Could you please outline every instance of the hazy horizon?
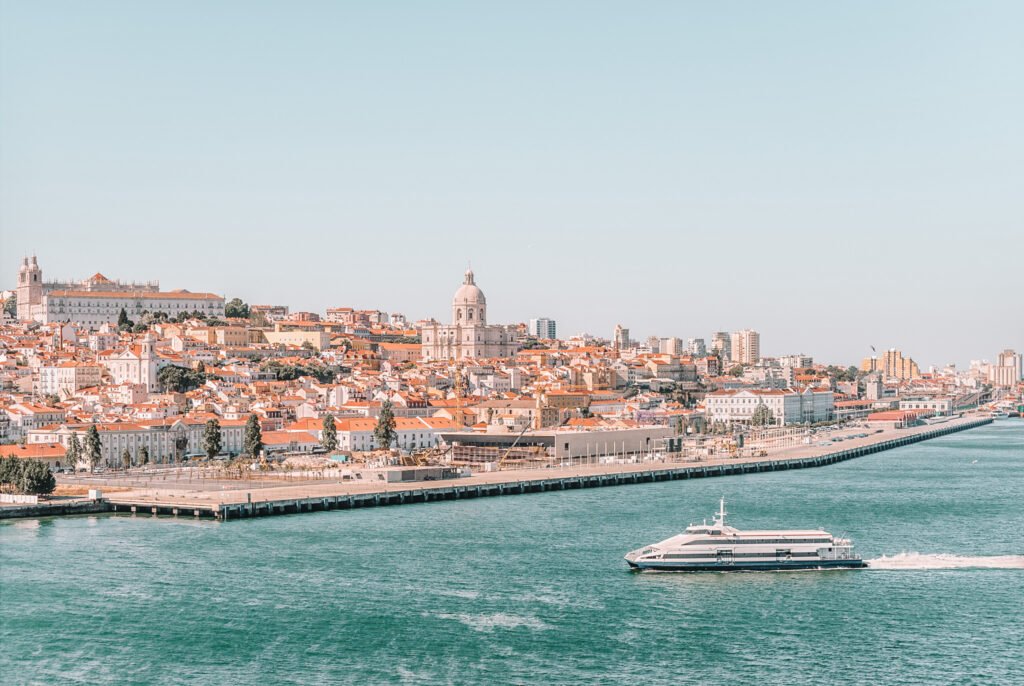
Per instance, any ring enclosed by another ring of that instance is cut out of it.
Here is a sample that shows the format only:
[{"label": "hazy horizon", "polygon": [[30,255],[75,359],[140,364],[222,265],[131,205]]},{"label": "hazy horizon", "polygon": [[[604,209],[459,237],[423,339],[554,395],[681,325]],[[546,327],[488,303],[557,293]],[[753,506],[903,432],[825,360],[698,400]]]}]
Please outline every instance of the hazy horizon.
[{"label": "hazy horizon", "polygon": [[450,299],[470,261],[496,324],[552,316],[562,338],[584,330],[607,338],[620,322],[640,341],[650,335],[707,338],[716,330],[757,329],[765,356],[803,352],[822,362],[855,364],[872,350],[898,347],[925,367],[994,356],[1004,348],[1024,349],[1024,318],[1019,311],[1024,233],[1024,45],[1019,36],[1024,6],[1010,2],[832,6],[798,3],[648,6],[644,12],[610,3],[377,5],[240,3],[6,3],[0,9],[0,284],[12,289],[22,255],[36,253],[47,279],[84,278],[98,271],[114,279],[141,280],[311,311],[346,305],[448,320]]}]

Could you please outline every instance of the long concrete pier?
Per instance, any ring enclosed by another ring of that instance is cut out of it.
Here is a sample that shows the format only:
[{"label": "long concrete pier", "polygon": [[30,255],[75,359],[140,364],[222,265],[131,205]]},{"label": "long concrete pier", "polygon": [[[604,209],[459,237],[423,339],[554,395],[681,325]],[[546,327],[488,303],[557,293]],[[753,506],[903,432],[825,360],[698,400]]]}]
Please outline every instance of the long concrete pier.
[{"label": "long concrete pier", "polygon": [[[852,442],[848,448],[821,452],[807,446],[792,456],[714,460],[705,462],[665,462],[492,472],[454,480],[392,484],[377,482],[317,482],[260,489],[177,493],[137,491],[113,494],[95,505],[100,511],[179,517],[214,518],[223,521],[262,516],[428,502],[578,489],[820,467],[990,424],[992,418],[966,418],[930,427],[917,427],[881,440],[876,435]],[[0,517],[27,517],[74,513],[48,511],[41,505],[21,508],[10,514],[0,511]]]}]

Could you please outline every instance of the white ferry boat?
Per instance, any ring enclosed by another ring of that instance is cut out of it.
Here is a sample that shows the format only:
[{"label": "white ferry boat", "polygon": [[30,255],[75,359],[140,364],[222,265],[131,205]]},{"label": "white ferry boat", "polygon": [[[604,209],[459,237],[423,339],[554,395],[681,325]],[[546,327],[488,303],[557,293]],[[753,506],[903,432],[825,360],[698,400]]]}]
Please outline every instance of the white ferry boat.
[{"label": "white ferry boat", "polygon": [[726,511],[723,497],[712,524],[690,525],[683,533],[660,542],[630,552],[624,557],[631,568],[642,570],[692,571],[785,570],[849,568],[863,568],[868,566],[856,553],[850,540],[836,537],[822,530],[763,530],[741,531],[725,524]]}]

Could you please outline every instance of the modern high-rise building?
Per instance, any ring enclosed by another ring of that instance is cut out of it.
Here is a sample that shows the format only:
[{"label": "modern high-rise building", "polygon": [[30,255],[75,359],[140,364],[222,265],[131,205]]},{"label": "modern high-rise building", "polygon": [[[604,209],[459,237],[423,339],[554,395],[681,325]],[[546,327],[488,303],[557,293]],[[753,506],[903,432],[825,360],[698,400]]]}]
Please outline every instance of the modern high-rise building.
[{"label": "modern high-rise building", "polygon": [[720,331],[714,333],[712,337],[711,351],[719,356],[723,362],[730,362],[732,355],[732,348],[730,335],[728,332]]},{"label": "modern high-rise building", "polygon": [[756,364],[760,359],[760,336],[758,332],[749,329],[733,332],[730,337],[731,345],[731,358],[732,363],[750,365]]},{"label": "modern high-rise building", "polygon": [[687,351],[690,355],[697,356],[702,356],[706,355],[707,350],[706,348],[705,339],[701,338],[689,338],[687,341]]},{"label": "modern high-rise building", "polygon": [[1009,387],[1014,386],[1022,380],[1022,355],[1011,349],[1007,349],[999,353],[996,364],[991,366],[989,370],[989,375],[990,381],[994,386]]},{"label": "modern high-rise building", "polygon": [[529,326],[528,331],[529,335],[540,339],[553,340],[557,339],[557,331],[556,320],[548,318],[534,318],[529,321]]},{"label": "modern high-rise building", "polygon": [[620,324],[617,324],[614,329],[612,341],[613,348],[622,350],[630,347],[629,329],[624,327]]}]

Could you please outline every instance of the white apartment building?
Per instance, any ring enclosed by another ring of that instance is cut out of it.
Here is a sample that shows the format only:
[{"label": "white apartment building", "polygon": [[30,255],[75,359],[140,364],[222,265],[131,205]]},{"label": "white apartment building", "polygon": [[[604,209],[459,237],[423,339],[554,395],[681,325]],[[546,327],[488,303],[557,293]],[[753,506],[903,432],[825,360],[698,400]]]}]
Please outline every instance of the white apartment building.
[{"label": "white apartment building", "polygon": [[706,348],[705,339],[701,338],[687,338],[687,353],[693,356],[703,356],[707,353]]},{"label": "white apartment building", "polygon": [[36,383],[36,392],[41,395],[56,395],[60,397],[70,397],[76,390],[100,385],[103,370],[100,365],[74,361],[67,361],[56,364],[40,366],[38,370],[38,379]]},{"label": "white apartment building", "polygon": [[66,413],[62,409],[23,403],[17,403],[8,407],[4,410],[8,419],[7,428],[7,438],[17,440],[33,431],[43,427],[63,422]]},{"label": "white apartment building", "polygon": [[802,391],[794,390],[764,389],[720,390],[708,394],[704,399],[706,416],[709,422],[739,423],[750,423],[756,409],[763,404],[771,411],[776,426],[781,426],[828,421],[834,417],[834,397],[831,390],[808,388]]},{"label": "white apartment building", "polygon": [[731,358],[732,364],[739,364],[752,365],[757,363],[761,357],[760,352],[760,336],[758,332],[748,329],[730,333]]},{"label": "white apartment building", "polygon": [[684,353],[683,344],[682,340],[677,337],[669,337],[665,338],[661,338],[659,342],[659,353],[677,356]]},{"label": "white apartment building", "polygon": [[802,354],[787,355],[776,358],[778,365],[782,367],[795,368],[807,368],[813,366],[813,356]]}]

